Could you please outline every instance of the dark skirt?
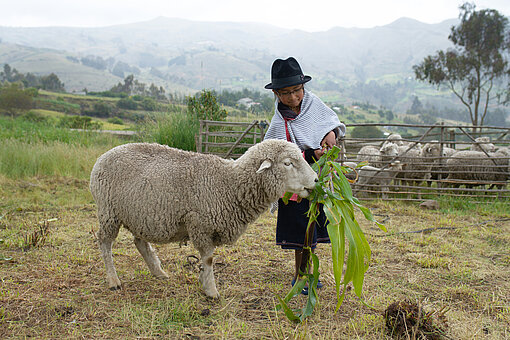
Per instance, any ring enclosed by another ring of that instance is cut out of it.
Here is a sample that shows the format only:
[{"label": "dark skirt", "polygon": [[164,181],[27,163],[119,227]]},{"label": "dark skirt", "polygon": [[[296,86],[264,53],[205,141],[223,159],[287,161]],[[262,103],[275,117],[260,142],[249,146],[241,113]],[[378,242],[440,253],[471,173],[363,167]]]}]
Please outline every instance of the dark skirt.
[{"label": "dark skirt", "polygon": [[[277,228],[276,231],[276,244],[281,246],[284,249],[301,249],[303,248],[308,221],[307,213],[309,209],[309,201],[304,198],[301,202],[289,201],[286,206],[281,199],[278,202]],[[317,243],[330,243],[329,236],[327,230],[327,220],[321,204],[320,207],[320,213],[317,220],[316,227],[312,242],[312,250],[316,247]]]}]

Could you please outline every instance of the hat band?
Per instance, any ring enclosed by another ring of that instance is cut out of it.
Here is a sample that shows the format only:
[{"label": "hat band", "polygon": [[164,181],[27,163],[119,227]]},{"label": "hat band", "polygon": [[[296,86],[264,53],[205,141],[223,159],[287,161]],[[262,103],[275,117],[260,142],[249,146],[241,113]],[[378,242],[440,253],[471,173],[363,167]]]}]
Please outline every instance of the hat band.
[{"label": "hat band", "polygon": [[295,75],[295,76],[273,79],[272,82],[272,87],[276,89],[282,88],[286,87],[300,84],[304,82],[305,82],[305,76],[303,75]]}]

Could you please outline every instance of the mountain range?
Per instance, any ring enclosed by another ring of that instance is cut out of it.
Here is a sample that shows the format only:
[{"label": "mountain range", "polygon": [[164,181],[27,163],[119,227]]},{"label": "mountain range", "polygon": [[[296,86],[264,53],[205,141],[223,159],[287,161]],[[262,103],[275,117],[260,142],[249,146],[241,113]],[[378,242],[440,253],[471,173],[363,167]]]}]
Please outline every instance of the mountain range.
[{"label": "mountain range", "polygon": [[412,66],[420,62],[426,56],[451,46],[448,37],[451,27],[459,23],[456,18],[436,24],[427,24],[408,18],[401,18],[390,24],[371,28],[333,28],[327,31],[311,33],[299,30],[291,30],[265,24],[221,22],[202,22],[160,17],[150,21],[96,28],[54,27],[25,28],[0,26],[0,65],[7,64],[23,73],[30,72],[39,75],[55,72],[65,84],[67,90],[78,92],[86,88],[90,91],[106,90],[132,72],[141,81],[162,86],[170,91],[191,92],[205,88],[223,89],[262,88],[270,81],[270,68],[274,59],[294,56],[299,60],[305,73],[312,76],[314,85],[325,91],[340,91],[351,84],[373,80],[380,82],[404,81],[414,77]]}]

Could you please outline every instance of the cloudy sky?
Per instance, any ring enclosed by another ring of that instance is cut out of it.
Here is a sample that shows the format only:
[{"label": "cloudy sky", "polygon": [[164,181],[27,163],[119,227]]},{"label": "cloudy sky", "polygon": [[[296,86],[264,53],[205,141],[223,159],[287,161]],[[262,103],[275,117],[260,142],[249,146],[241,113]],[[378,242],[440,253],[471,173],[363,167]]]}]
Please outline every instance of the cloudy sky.
[{"label": "cloudy sky", "polygon": [[[46,26],[74,26],[89,27],[104,26],[150,20],[159,16],[205,21],[262,22],[285,28],[299,29],[312,32],[326,30],[336,26],[366,28],[388,24],[401,17],[408,17],[427,23],[438,23],[444,20],[458,17],[459,7],[464,1],[460,0],[310,0],[146,0],[0,0],[0,26],[25,26],[29,27]],[[479,0],[474,1],[478,9],[492,8],[507,16],[510,16],[510,0]]]}]

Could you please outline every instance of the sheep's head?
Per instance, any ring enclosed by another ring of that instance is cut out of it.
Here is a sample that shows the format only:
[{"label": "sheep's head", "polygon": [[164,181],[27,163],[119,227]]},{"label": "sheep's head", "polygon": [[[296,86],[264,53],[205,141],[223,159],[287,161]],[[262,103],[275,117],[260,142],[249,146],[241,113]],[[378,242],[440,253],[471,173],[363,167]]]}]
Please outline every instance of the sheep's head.
[{"label": "sheep's head", "polygon": [[487,152],[493,152],[497,149],[496,148],[494,144],[490,142],[490,137],[482,136],[484,137],[480,137],[476,138],[474,143],[472,144],[470,149],[474,151],[481,151],[485,150]]},{"label": "sheep's head", "polygon": [[379,152],[380,150],[381,155],[394,157],[398,155],[398,145],[394,143],[390,142],[385,144],[380,148]]},{"label": "sheep's head", "polygon": [[301,197],[307,197],[314,188],[318,178],[315,172],[304,159],[300,150],[296,145],[286,141],[280,140],[267,140],[259,144],[259,148],[264,156],[261,163],[256,172],[258,174],[265,174],[270,175],[278,181],[277,185],[281,191],[276,194],[281,195],[285,192],[297,193]]},{"label": "sheep's head", "polygon": [[422,157],[440,157],[441,153],[440,152],[440,144],[433,142],[429,143],[427,143],[421,148]]}]

